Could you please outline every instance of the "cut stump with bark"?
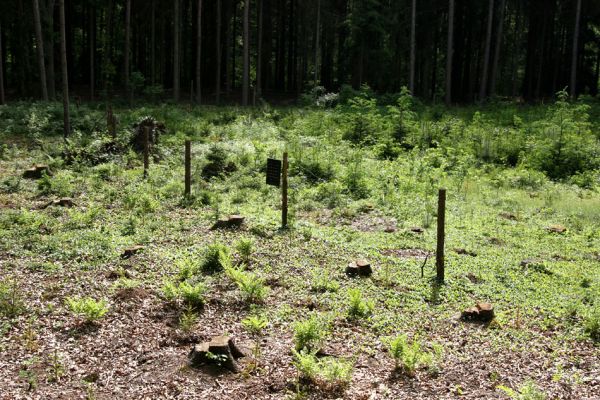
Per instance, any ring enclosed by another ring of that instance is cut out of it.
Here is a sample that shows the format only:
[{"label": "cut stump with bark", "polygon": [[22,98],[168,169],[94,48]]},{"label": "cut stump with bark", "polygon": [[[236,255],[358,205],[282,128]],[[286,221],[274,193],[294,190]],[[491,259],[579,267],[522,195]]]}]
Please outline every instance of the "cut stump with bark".
[{"label": "cut stump with bark", "polygon": [[236,359],[246,356],[235,344],[232,338],[226,335],[213,337],[209,342],[198,343],[193,347],[188,356],[191,364],[194,366],[207,365],[207,364],[220,366],[233,372],[238,372],[239,368]]},{"label": "cut stump with bark", "polygon": [[47,208],[51,206],[55,206],[71,208],[75,205],[72,199],[70,198],[63,198],[55,200],[54,200],[48,203],[43,207],[41,208]]},{"label": "cut stump with bark", "polygon": [[367,260],[361,259],[350,263],[348,265],[346,268],[346,274],[349,276],[360,276],[367,277],[372,275],[372,268],[370,264]]},{"label": "cut stump with bark", "polygon": [[213,225],[212,229],[233,229],[241,227],[245,221],[245,217],[238,215],[230,215],[229,217],[221,218]]},{"label": "cut stump with bark", "polygon": [[468,308],[462,312],[461,317],[462,321],[479,322],[488,322],[494,319],[494,308],[492,304],[488,303],[478,303],[473,307]]},{"label": "cut stump with bark", "polygon": [[546,229],[548,232],[561,234],[567,231],[567,228],[559,224],[554,224],[547,227],[546,228]]},{"label": "cut stump with bark", "polygon": [[44,173],[45,173],[50,176],[51,176],[51,172],[48,166],[46,165],[34,165],[34,166],[24,171],[23,176],[23,178],[30,179],[41,179]]},{"label": "cut stump with bark", "polygon": [[127,259],[139,253],[145,249],[145,247],[141,245],[136,245],[124,249],[121,255],[122,260],[123,259]]}]

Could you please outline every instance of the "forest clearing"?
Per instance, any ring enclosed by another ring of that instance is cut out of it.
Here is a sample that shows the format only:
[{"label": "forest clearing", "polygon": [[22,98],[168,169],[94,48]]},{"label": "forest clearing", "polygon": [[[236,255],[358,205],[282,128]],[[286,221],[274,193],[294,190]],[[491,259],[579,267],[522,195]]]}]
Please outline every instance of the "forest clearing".
[{"label": "forest clearing", "polygon": [[[2,120],[0,254],[2,331],[0,381],[7,398],[157,398],[280,398],[284,397],[405,398],[503,398],[509,389],[544,393],[549,398],[596,398],[600,392],[599,332],[600,204],[597,176],[598,149],[589,115],[597,115],[600,106],[559,102],[550,106],[495,105],[479,111],[469,107],[451,110],[412,105],[410,96],[401,96],[399,104],[382,107],[361,94],[336,109],[260,108],[252,109],[175,106],[152,106],[113,110],[119,121],[114,139],[108,132],[104,107],[82,106],[73,113],[73,135],[65,148],[60,136],[62,121],[58,106],[42,104],[4,106],[0,111]],[[244,352],[234,374],[216,366],[193,367],[187,358],[194,344],[228,334]],[[289,154],[289,228],[281,230],[281,190],[265,183],[266,158],[280,158],[285,149]],[[134,150],[135,124],[150,114],[166,127],[152,148],[148,173],[144,179],[143,156]],[[447,188],[445,283],[439,286],[435,279],[437,190]],[[461,320],[461,313],[479,302],[492,303],[495,319],[480,323]],[[184,140],[191,140],[191,196],[184,196]],[[367,277],[346,275],[348,263],[368,259],[373,273]],[[217,219],[238,214],[245,218],[240,227],[212,229]],[[546,177],[559,163],[561,172],[582,165],[584,169],[553,181]],[[23,179],[24,170],[43,163],[49,169],[37,179]],[[563,140],[561,155],[555,163],[544,164],[555,152],[557,140]],[[562,139],[547,132],[564,132]]]}]

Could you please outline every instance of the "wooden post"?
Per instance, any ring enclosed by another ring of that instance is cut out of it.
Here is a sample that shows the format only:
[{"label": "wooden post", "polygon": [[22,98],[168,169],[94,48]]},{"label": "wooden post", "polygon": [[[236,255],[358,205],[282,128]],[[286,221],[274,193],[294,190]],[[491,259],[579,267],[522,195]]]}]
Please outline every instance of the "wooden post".
[{"label": "wooden post", "polygon": [[144,126],[144,178],[148,178],[149,160],[149,143],[150,127],[146,126],[145,128]]},{"label": "wooden post", "polygon": [[282,172],[282,228],[287,228],[288,218],[288,153],[284,151],[283,155]]},{"label": "wooden post", "polygon": [[191,195],[191,141],[186,139],[185,144],[185,196],[188,197]]},{"label": "wooden post", "polygon": [[439,189],[438,200],[437,229],[437,242],[436,259],[437,281],[440,284],[444,283],[444,250],[445,228],[445,217],[446,195],[446,189],[442,188]]}]

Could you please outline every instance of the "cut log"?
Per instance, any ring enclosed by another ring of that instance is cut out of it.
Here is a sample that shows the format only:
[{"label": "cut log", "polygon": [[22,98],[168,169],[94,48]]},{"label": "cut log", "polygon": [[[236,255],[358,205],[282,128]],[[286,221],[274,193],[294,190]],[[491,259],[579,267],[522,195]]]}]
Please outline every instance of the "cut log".
[{"label": "cut log", "polygon": [[41,179],[44,173],[45,173],[50,176],[52,175],[50,170],[48,166],[46,165],[34,165],[34,166],[24,171],[23,176],[23,178],[30,179]]}]

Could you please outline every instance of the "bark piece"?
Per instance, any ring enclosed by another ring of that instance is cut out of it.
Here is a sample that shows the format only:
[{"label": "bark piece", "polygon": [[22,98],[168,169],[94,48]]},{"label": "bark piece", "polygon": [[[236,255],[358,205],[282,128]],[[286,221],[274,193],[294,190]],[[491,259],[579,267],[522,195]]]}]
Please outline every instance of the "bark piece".
[{"label": "bark piece", "polygon": [[34,166],[24,171],[23,176],[24,178],[29,179],[41,179],[44,173],[45,173],[50,176],[51,176],[51,172],[48,166],[46,165],[34,165]]},{"label": "bark piece", "polygon": [[491,321],[494,317],[494,308],[492,304],[488,303],[477,303],[474,307],[470,307],[463,311],[461,315],[461,319],[465,321],[478,322],[487,322]]},{"label": "bark piece", "polygon": [[136,245],[124,249],[121,255],[122,260],[123,259],[127,259],[139,253],[140,252],[145,249],[145,247],[141,245]]}]

